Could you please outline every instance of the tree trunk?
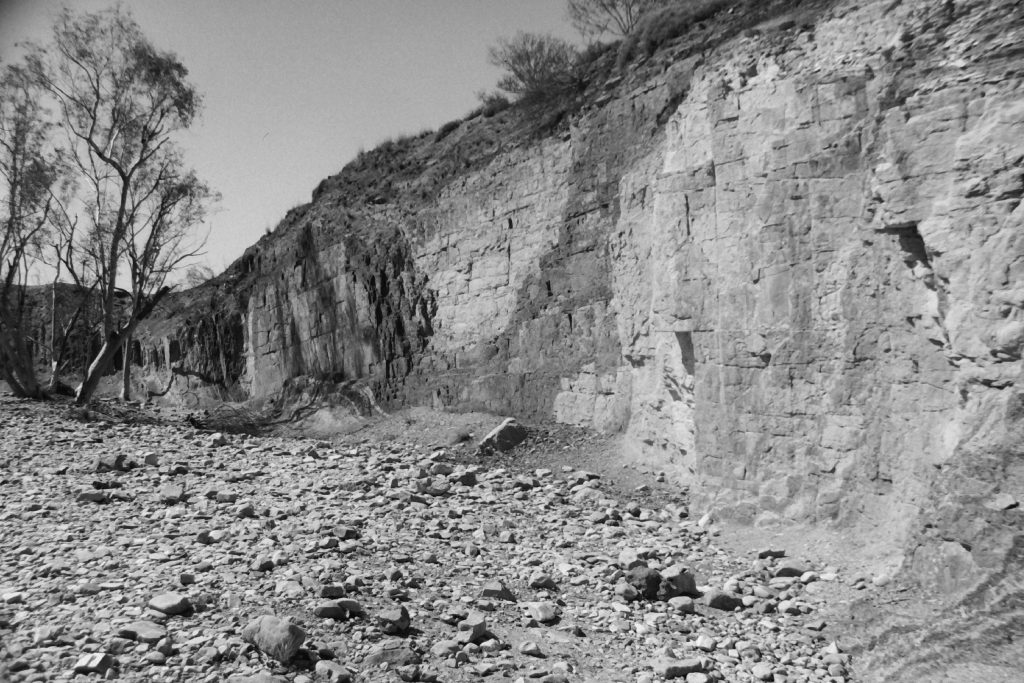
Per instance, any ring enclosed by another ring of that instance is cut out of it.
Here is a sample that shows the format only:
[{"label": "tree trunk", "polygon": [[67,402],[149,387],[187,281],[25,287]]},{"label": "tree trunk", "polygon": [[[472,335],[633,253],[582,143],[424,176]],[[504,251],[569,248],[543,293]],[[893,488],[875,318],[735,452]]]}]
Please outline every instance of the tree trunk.
[{"label": "tree trunk", "polygon": [[[46,394],[38,381],[33,368],[19,368],[15,367],[14,374],[18,379],[20,384],[19,390],[15,390],[16,395],[21,395],[22,397],[40,400],[46,398]],[[12,389],[16,388],[12,386]]]},{"label": "tree trunk", "polygon": [[56,346],[57,340],[57,334],[56,330],[57,320],[57,291],[58,279],[60,275],[60,269],[58,264],[57,272],[51,285],[51,308],[50,331],[50,338],[49,342],[51,371],[50,386],[55,385],[56,377],[58,370],[58,362]]},{"label": "tree trunk", "polygon": [[37,379],[32,356],[25,353],[26,349],[23,342],[19,344],[17,339],[12,339],[6,336],[0,340],[0,366],[2,366],[2,375],[9,385],[13,393],[19,397],[37,399],[45,399],[46,395]]},{"label": "tree trunk", "polygon": [[101,349],[87,370],[83,381],[76,390],[76,405],[87,405],[98,388],[102,378],[109,368],[120,345],[131,339],[139,323],[148,316],[161,300],[171,291],[169,287],[163,287],[140,307],[135,317],[130,318],[126,325],[107,336]]},{"label": "tree trunk", "polygon": [[101,379],[109,368],[120,345],[120,341],[117,335],[112,339],[106,339],[99,352],[87,369],[83,380],[76,389],[76,405],[88,405],[99,386]]},{"label": "tree trunk", "polygon": [[116,331],[112,336],[106,339],[100,350],[86,371],[83,381],[76,389],[76,404],[85,405],[89,403],[98,388],[103,377],[111,367],[114,357],[126,338],[130,338],[138,324],[138,321],[130,321],[126,327]]},{"label": "tree trunk", "polygon": [[34,359],[31,349],[27,346],[21,325],[23,319],[20,305],[13,315],[7,305],[7,288],[0,300],[0,368],[12,391],[16,396],[37,399],[46,397],[36,377]]},{"label": "tree trunk", "polygon": [[122,356],[123,360],[122,377],[121,400],[126,402],[131,400],[131,391],[130,387],[131,379],[131,348],[132,336],[130,333],[125,336],[122,348],[123,350]]},{"label": "tree trunk", "polygon": [[[71,338],[78,320],[90,302],[95,284],[82,297],[70,320],[65,326],[59,339],[51,340],[51,352],[52,356],[51,369],[51,374],[46,391],[54,392],[57,388],[65,357],[68,353],[71,342]],[[56,321],[55,316],[53,322],[53,332],[50,336],[55,337]],[[56,306],[56,299],[54,299],[54,311]]]},{"label": "tree trunk", "polygon": [[17,397],[25,397],[24,389],[14,374],[5,357],[0,357],[0,377],[6,381],[12,393]]}]

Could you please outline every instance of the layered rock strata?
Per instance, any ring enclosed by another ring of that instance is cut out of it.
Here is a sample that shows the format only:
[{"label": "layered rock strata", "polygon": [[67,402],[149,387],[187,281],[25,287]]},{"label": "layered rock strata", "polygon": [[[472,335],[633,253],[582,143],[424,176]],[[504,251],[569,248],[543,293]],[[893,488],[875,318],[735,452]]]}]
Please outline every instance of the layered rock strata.
[{"label": "layered rock strata", "polygon": [[[366,155],[318,187],[311,204],[297,209],[209,289],[234,297],[238,305],[216,325],[205,311],[171,312],[151,327],[150,344],[178,345],[178,358],[207,367],[207,378],[246,398],[272,395],[300,374],[366,384],[382,405],[420,404],[455,409],[472,407],[623,432],[624,457],[648,462],[690,486],[696,509],[753,522],[836,520],[869,529],[880,546],[904,552],[921,581],[962,592],[1002,564],[1019,537],[1019,509],[986,503],[1024,498],[1018,378],[1024,341],[1024,100],[1021,96],[1024,8],[1010,1],[802,3],[789,13],[767,12],[752,30],[724,35],[720,16],[625,72],[591,82],[586,105],[550,135],[524,134],[514,112],[468,119],[450,132],[404,140]],[[182,330],[233,329],[231,358],[216,360]]]}]

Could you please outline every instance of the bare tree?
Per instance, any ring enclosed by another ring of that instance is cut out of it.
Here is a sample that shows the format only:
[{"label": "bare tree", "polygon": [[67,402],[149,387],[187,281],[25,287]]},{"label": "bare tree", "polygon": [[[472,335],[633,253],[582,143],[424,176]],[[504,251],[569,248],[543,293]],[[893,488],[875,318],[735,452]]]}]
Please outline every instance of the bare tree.
[{"label": "bare tree", "polygon": [[[118,352],[130,340],[139,322],[146,317],[169,291],[164,285],[164,268],[176,266],[181,260],[170,252],[187,246],[168,232],[187,231],[202,214],[194,209],[187,214],[187,224],[175,223],[186,216],[166,207],[166,198],[180,191],[185,178],[198,185],[192,173],[185,171],[172,139],[175,133],[190,126],[197,114],[201,99],[187,79],[187,70],[175,55],[157,50],[142,34],[136,22],[119,7],[94,14],[77,14],[65,9],[54,26],[51,45],[33,47],[27,58],[29,69],[53,99],[57,113],[56,127],[65,133],[71,163],[80,180],[79,207],[87,217],[86,225],[73,232],[75,258],[64,263],[83,279],[94,279],[97,284],[103,342],[75,393],[78,403],[88,403]],[[210,198],[209,191],[191,193],[200,203]],[[131,280],[127,290],[119,285],[123,278]]]},{"label": "bare tree", "polygon": [[574,67],[577,56],[575,48],[564,40],[548,35],[520,32],[512,38],[500,40],[498,45],[489,49],[489,59],[492,64],[506,69],[506,73],[498,82],[499,88],[515,96],[522,102],[543,101],[562,94],[571,88],[575,82]]},{"label": "bare tree", "polygon": [[636,26],[642,15],[652,9],[666,4],[666,0],[567,0],[567,15],[574,28],[585,38],[593,38],[608,33],[621,37],[626,35]]},{"label": "bare tree", "polygon": [[0,371],[15,395],[42,399],[44,392],[36,376],[33,350],[25,318],[26,299],[29,277],[41,258],[43,246],[50,237],[51,188],[60,176],[59,156],[49,143],[50,127],[46,120],[38,88],[25,70],[8,66],[0,77],[0,176],[4,198],[0,222],[2,233],[0,237]]}]

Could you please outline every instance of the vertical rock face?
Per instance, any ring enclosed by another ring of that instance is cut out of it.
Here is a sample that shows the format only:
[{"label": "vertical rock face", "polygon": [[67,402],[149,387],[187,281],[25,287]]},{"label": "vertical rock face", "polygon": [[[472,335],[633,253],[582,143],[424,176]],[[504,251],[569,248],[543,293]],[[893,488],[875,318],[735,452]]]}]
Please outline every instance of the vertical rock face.
[{"label": "vertical rock face", "polygon": [[[300,376],[322,377],[337,382],[372,377],[377,395],[384,400],[393,398],[398,390],[395,382],[406,375],[411,354],[418,349],[418,340],[428,335],[432,295],[418,280],[402,235],[389,225],[372,226],[372,236],[362,241],[353,233],[362,227],[325,224],[315,206],[297,217],[288,238],[271,243],[254,258],[253,269],[277,277],[255,278],[246,311],[246,379],[250,396],[274,394],[288,379]],[[342,240],[325,234],[341,227]]]},{"label": "vertical rock face", "polygon": [[947,590],[964,590],[985,571],[994,577],[1014,542],[1012,511],[985,501],[1024,498],[1018,378],[1024,341],[1024,76],[1018,47],[1024,37],[1024,8],[1017,2],[862,1],[806,4],[731,38],[705,26],[620,75],[591,79],[585,106],[551,136],[523,135],[512,112],[469,119],[447,133],[400,141],[368,154],[319,186],[310,205],[298,208],[214,285],[238,305],[220,323],[237,342],[221,362],[181,331],[217,328],[204,308],[176,312],[152,326],[151,344],[182,347],[179,356],[244,397],[269,396],[300,375],[366,384],[381,403],[488,409],[624,433],[624,457],[651,462],[691,486],[696,508],[749,521],[833,521],[862,525],[883,548],[905,549],[919,578]]},{"label": "vertical rock face", "polygon": [[[702,73],[669,123],[659,176],[639,175],[630,194],[654,199],[626,206],[615,243],[615,291],[633,299],[616,310],[633,376],[630,432],[662,449],[695,472],[702,504],[748,519],[869,519],[885,535],[903,540],[918,511],[933,504],[934,476],[956,466],[981,417],[1002,411],[1020,371],[1020,305],[1013,302],[1024,279],[1022,212],[1024,129],[1019,60],[1013,56],[1012,35],[983,35],[985,22],[1010,19],[1020,35],[1021,7],[958,4],[938,7],[862,5],[835,13],[774,57],[751,46]],[[668,441],[664,422],[680,425],[680,418],[695,426]]]}]

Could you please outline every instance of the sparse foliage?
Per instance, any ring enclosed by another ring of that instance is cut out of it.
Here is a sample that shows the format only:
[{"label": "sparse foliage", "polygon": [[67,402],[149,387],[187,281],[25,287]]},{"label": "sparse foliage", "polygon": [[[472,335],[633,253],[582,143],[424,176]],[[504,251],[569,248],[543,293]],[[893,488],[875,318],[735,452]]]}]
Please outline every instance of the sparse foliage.
[{"label": "sparse foliage", "polygon": [[25,320],[26,292],[30,273],[42,257],[45,245],[51,240],[52,192],[62,174],[59,156],[49,142],[50,125],[46,121],[38,87],[23,68],[7,67],[0,78],[0,195],[3,199],[0,218],[0,371],[16,395],[35,398],[43,397],[43,392],[35,373],[33,352]]},{"label": "sparse foliage", "polygon": [[618,37],[622,37],[630,33],[645,13],[657,7],[665,5],[667,0],[567,0],[567,15],[574,28],[585,38],[595,38],[609,33]]},{"label": "sparse foliage", "polygon": [[437,142],[442,140],[451,133],[458,129],[462,122],[462,119],[457,119],[448,122],[441,126],[434,135],[434,141]]},{"label": "sparse foliage", "polygon": [[[185,169],[178,151],[169,145],[137,178],[130,193],[130,219],[123,246],[130,282],[131,310],[141,310],[156,293],[164,291],[168,276],[186,261],[199,254],[193,239],[193,227],[202,221],[211,193],[208,187],[198,179],[193,171]],[[130,399],[131,350],[132,331],[126,330],[123,343],[122,399]]]},{"label": "sparse foliage", "polygon": [[55,129],[63,134],[70,164],[80,186],[72,207],[61,207],[62,264],[76,281],[96,281],[104,342],[75,393],[79,403],[88,403],[120,347],[128,349],[135,329],[167,292],[166,276],[201,247],[191,231],[202,219],[213,194],[185,165],[172,136],[192,123],[200,107],[200,97],[187,79],[187,70],[175,55],[157,50],[144,36],[136,22],[119,7],[94,14],[76,14],[66,9],[56,21],[50,45],[33,47],[27,57],[28,70],[52,100],[56,114]]},{"label": "sparse foliage", "polygon": [[214,278],[216,273],[210,266],[199,264],[190,267],[186,272],[185,277],[185,285],[190,288],[194,288],[206,283]]},{"label": "sparse foliage", "polygon": [[732,0],[687,0],[680,2],[662,3],[643,13],[634,28],[620,44],[617,65],[620,69],[625,67],[628,61],[639,55],[649,56],[654,54],[661,46],[693,29],[694,26],[711,18],[736,3]]},{"label": "sparse foliage", "polygon": [[507,73],[498,81],[498,87],[518,98],[518,101],[526,103],[540,102],[559,97],[572,90],[576,84],[574,69],[576,50],[572,45],[554,36],[520,32],[510,39],[503,39],[489,51],[490,63],[505,69]]},{"label": "sparse foliage", "polygon": [[474,111],[472,115],[481,115],[486,118],[492,117],[510,107],[511,103],[505,95],[495,92],[481,91],[477,93],[477,98],[481,102],[481,106]]}]

